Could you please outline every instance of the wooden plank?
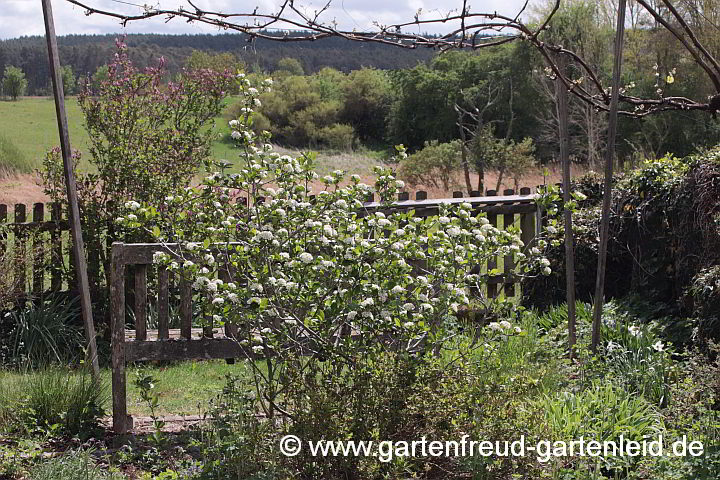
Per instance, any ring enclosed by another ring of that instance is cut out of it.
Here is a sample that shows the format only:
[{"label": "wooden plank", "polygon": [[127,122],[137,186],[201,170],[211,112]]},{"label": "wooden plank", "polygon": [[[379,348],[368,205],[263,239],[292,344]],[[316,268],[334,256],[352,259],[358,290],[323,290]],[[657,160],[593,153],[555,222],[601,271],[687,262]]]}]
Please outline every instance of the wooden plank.
[{"label": "wooden plank", "polygon": [[[219,269],[218,273],[218,277],[226,283],[230,282],[232,277],[231,272],[232,267],[225,264]],[[226,336],[230,338],[236,337],[238,329],[237,325],[231,322],[226,321],[224,325],[224,331]]]},{"label": "wooden plank", "polygon": [[4,227],[7,223],[7,205],[3,204],[0,204],[0,259],[3,259],[4,255],[7,250],[7,235],[6,231]]},{"label": "wooden plank", "polygon": [[[59,229],[50,230],[51,255],[50,259],[51,269],[51,291],[58,292],[62,289],[62,276],[63,266],[62,243],[61,233]],[[51,222],[58,226],[61,221],[61,214],[62,212],[60,203],[55,202],[51,204]]]},{"label": "wooden plank", "polygon": [[189,280],[183,276],[180,283],[180,322],[181,336],[184,338],[189,340],[191,338],[192,320],[192,286]]},{"label": "wooden plank", "polygon": [[[35,299],[40,299],[44,291],[45,257],[46,248],[45,241],[45,236],[43,232],[35,232],[33,239],[33,286],[32,291]],[[44,222],[44,203],[35,203],[33,207],[33,214],[32,218],[34,223]]]},{"label": "wooden plank", "polygon": [[166,267],[160,267],[158,270],[158,289],[157,304],[158,326],[158,339],[169,339],[169,273]]},{"label": "wooden plank", "polygon": [[523,241],[524,247],[523,251],[526,252],[534,245],[534,241],[536,234],[535,230],[536,228],[536,214],[527,213],[523,213],[520,217],[521,233],[521,240]]},{"label": "wooden plank", "polygon": [[175,340],[128,342],[126,346],[125,361],[191,360],[204,359],[256,358],[252,351],[241,346],[237,341],[226,338],[210,338],[204,337],[199,339],[185,340]]},{"label": "wooden plank", "polygon": [[134,305],[136,340],[141,341],[146,340],[147,336],[147,265],[135,265],[134,278],[134,291],[135,289]]},{"label": "wooden plank", "polygon": [[[26,292],[26,257],[27,251],[26,247],[27,235],[26,231],[22,231],[15,230],[14,241],[15,256],[14,257],[15,264],[14,275],[14,283],[17,295],[24,296]],[[24,223],[26,220],[26,206],[23,204],[15,204],[14,209],[14,223]]]},{"label": "wooden plank", "polygon": [[115,433],[124,434],[128,429],[126,394],[125,349],[125,265],[122,259],[124,245],[120,242],[114,242],[111,248],[112,261],[110,293],[111,307],[111,350],[112,384],[113,426]]},{"label": "wooden plank", "polygon": [[[507,279],[504,288],[505,297],[515,297],[515,284],[509,282],[515,267],[514,262],[514,256],[511,254],[504,256],[503,262],[503,271],[506,278]],[[515,215],[510,213],[503,215],[503,228],[507,231],[514,223]],[[503,192],[505,196],[513,195],[515,191],[508,189]]]},{"label": "wooden plank", "polygon": [[[494,190],[488,190],[485,197],[458,197],[439,199],[412,200],[393,202],[393,208],[404,209],[423,207],[436,207],[440,205],[449,205],[463,203],[469,203],[474,206],[486,204],[490,205],[507,204],[515,204],[522,203],[535,205],[536,194],[526,195],[498,196]],[[367,209],[378,208],[384,206],[378,202],[367,202],[363,204],[363,208]],[[462,192],[455,192],[455,194],[462,194]]]},{"label": "wooden plank", "polygon": [[[482,212],[486,213],[503,214],[509,213],[518,214],[526,212],[535,212],[537,208],[534,203],[522,203],[511,205],[493,205],[481,204],[472,206],[472,211],[476,213]],[[399,208],[380,208],[370,210],[372,211],[380,211],[387,214],[397,211],[414,210],[417,217],[437,216],[439,211],[439,206],[431,206],[429,207]],[[466,201],[472,205],[471,197],[466,199]],[[361,212],[358,216],[364,216],[365,212]]]},{"label": "wooden plank", "polygon": [[[256,354],[250,349],[242,346],[235,340],[223,337],[208,338],[203,337],[191,340],[179,339],[174,339],[159,341],[126,342],[125,347],[125,358],[126,362],[147,361],[187,360],[240,358],[253,359],[260,359],[264,356]],[[317,343],[313,338],[304,337],[299,339],[291,346],[298,355],[311,355],[315,352]],[[360,340],[360,333],[351,333],[351,339]],[[379,340],[391,340],[390,335],[382,335]],[[336,337],[331,337],[328,341],[332,343]],[[403,344],[397,346],[403,349]]]},{"label": "wooden plank", "polygon": [[212,338],[214,334],[214,325],[213,316],[210,312],[212,297],[211,295],[206,296],[207,302],[207,308],[204,313],[204,317],[203,336],[207,338]]},{"label": "wooden plank", "polygon": [[[487,294],[489,298],[495,298],[498,292],[496,284],[489,282],[487,288]],[[489,212],[487,215],[488,220],[492,226],[497,227],[497,214],[493,212]],[[497,258],[493,256],[488,261],[487,268],[488,272],[496,268],[497,268]],[[493,190],[487,190],[486,195],[490,197],[495,196],[496,192]]]}]

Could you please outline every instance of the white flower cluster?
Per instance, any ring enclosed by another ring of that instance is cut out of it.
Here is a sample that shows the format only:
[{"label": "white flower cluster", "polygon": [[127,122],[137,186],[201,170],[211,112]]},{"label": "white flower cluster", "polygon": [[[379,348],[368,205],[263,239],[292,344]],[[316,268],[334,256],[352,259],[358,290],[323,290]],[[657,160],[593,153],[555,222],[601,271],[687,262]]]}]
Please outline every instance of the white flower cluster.
[{"label": "white flower cluster", "polygon": [[[513,256],[518,269],[549,269],[549,261],[539,259],[541,245],[523,252],[521,239],[490,224],[486,217],[476,215],[468,201],[442,210],[437,217],[422,218],[385,208],[373,209],[365,203],[368,193],[378,194],[381,199],[393,198],[405,186],[388,168],[378,168],[375,188],[365,185],[356,174],[347,179],[344,171],[336,170],[322,178],[323,189],[315,194],[311,186],[316,177],[310,156],[291,157],[273,152],[268,137],[249,131],[247,120],[256,107],[255,100],[272,81],[253,88],[245,76],[240,77],[245,103],[240,117],[229,122],[232,136],[238,140],[240,160],[232,170],[225,168],[206,177],[198,187],[181,190],[165,199],[164,208],[186,215],[183,221],[170,224],[173,215],[156,215],[153,219],[177,240],[186,259],[176,261],[159,251],[152,257],[155,263],[169,263],[172,269],[185,269],[193,278],[193,288],[200,292],[209,309],[224,322],[235,318],[248,329],[248,345],[262,355],[305,327],[321,339],[333,337],[346,325],[357,331],[380,335],[388,333],[415,338],[434,328],[453,328],[458,312],[469,305],[471,288],[482,284],[488,274],[470,273],[473,267],[497,256]],[[499,322],[488,327],[507,334],[518,329]],[[144,222],[140,204],[129,203],[126,207]],[[211,245],[227,245],[220,253],[209,253],[205,247]],[[221,270],[226,281],[216,278]],[[234,201],[235,196],[247,201]]]}]

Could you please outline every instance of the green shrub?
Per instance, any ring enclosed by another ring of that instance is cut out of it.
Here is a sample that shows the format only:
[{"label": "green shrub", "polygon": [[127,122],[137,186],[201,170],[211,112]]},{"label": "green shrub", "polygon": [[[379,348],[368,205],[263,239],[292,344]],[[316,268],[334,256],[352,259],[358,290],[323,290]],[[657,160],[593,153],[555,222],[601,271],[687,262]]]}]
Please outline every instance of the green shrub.
[{"label": "green shrub", "polygon": [[278,438],[272,424],[259,418],[256,414],[256,407],[249,379],[243,377],[227,376],[227,382],[221,393],[211,402],[208,415],[211,420],[202,431],[202,452],[204,460],[201,479],[233,479],[282,478],[279,473],[282,469],[279,465],[279,455],[276,447]]},{"label": "green shrub", "polygon": [[8,332],[4,339],[0,339],[0,344],[7,341],[7,358],[0,357],[3,363],[26,368],[34,368],[46,366],[52,363],[68,363],[78,359],[82,355],[83,339],[82,330],[72,324],[78,315],[77,307],[73,304],[58,299],[54,299],[39,305],[29,304],[27,308],[19,311],[12,311],[3,320]]},{"label": "green shrub", "polygon": [[118,480],[126,478],[122,475],[117,473],[109,473],[98,466],[88,451],[80,450],[66,452],[61,455],[37,464],[31,468],[28,476],[29,480]]},{"label": "green shrub", "polygon": [[716,337],[720,331],[720,264],[700,270],[693,279],[688,292],[695,306],[695,328],[693,334],[696,338],[704,339]]},{"label": "green shrub", "polygon": [[355,136],[355,131],[351,125],[343,124],[332,124],[334,125],[324,127],[318,130],[316,134],[317,143],[332,150],[343,151],[351,151],[356,141]]},{"label": "green shrub", "polygon": [[398,169],[398,177],[403,179],[412,187],[420,184],[448,190],[458,185],[454,177],[462,166],[461,159],[461,143],[458,139],[447,143],[438,143],[437,141],[425,142],[424,148],[410,155],[406,159],[402,160]]},{"label": "green shrub", "polygon": [[[663,327],[678,345],[720,338],[720,323],[717,316],[719,302],[715,293],[720,261],[720,217],[717,213],[720,206],[720,184],[716,180],[720,174],[720,148],[716,148],[681,159],[670,156],[646,162],[633,172],[616,177],[613,191],[606,275],[606,294],[608,298],[619,298],[632,293],[641,295],[649,302],[664,306],[663,312],[655,312],[664,323]],[[600,214],[597,199],[602,190],[593,178],[587,177],[576,183],[587,197],[573,217],[575,248],[576,290],[578,299],[589,302],[594,294],[598,245],[598,226]],[[541,307],[563,302],[565,294],[563,231],[559,228],[548,233],[549,247],[545,253],[550,261],[553,274],[548,276],[527,279],[522,286],[525,304]],[[694,318],[695,332],[691,332],[685,319],[677,317]],[[562,227],[561,208],[557,220]]]},{"label": "green shrub", "polygon": [[686,434],[692,440],[700,441],[704,447],[704,454],[699,457],[680,457],[656,459],[647,459],[642,466],[645,474],[645,478],[659,478],[675,480],[713,480],[720,477],[720,359],[718,346],[711,344],[708,352],[702,353],[697,350],[689,353],[686,361],[682,363],[681,379],[671,386],[671,403],[664,413],[669,438],[679,438]]}]

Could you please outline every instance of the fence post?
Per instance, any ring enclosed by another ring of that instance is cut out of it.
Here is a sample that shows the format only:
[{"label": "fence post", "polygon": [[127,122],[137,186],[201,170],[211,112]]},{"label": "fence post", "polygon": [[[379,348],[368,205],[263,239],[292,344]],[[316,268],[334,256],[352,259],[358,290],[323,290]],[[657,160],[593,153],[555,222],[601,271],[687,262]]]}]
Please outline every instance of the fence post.
[{"label": "fence post", "polygon": [[[504,284],[505,297],[514,297],[516,292],[514,280],[511,283],[514,269],[514,256],[511,254],[505,256],[503,260]],[[503,214],[503,229],[507,231],[514,223],[515,215],[512,213]],[[513,189],[505,189],[502,195],[509,196],[516,194]]]},{"label": "fence post", "polygon": [[45,233],[41,228],[44,221],[44,203],[35,203],[33,207],[33,223],[37,223],[37,227],[34,232],[33,241],[33,286],[32,290],[36,301],[40,301],[44,292],[45,253]]},{"label": "fence post", "polygon": [[136,334],[135,341],[145,341],[147,338],[147,271],[148,269],[146,264],[135,265],[134,272],[134,286],[135,294],[134,303],[135,325]]},{"label": "fence post", "polygon": [[188,278],[187,279],[184,273],[180,282],[180,323],[181,337],[187,340],[191,340],[192,316],[192,286]]},{"label": "fence post", "polygon": [[125,356],[125,285],[124,245],[122,242],[113,242],[111,249],[112,260],[111,275],[111,345],[113,426],[114,433],[125,434],[132,426],[132,420],[127,417],[126,389]]},{"label": "fence post", "polygon": [[14,207],[15,239],[14,237],[15,259],[15,266],[14,279],[16,291],[18,295],[24,298],[26,291],[26,245],[27,235],[23,225],[26,221],[26,206],[23,204],[16,204]]},{"label": "fence post", "polygon": [[62,239],[62,231],[60,227],[61,217],[62,212],[60,203],[55,202],[51,204],[51,222],[53,222],[53,227],[50,234],[51,250],[51,289],[54,293],[62,290],[62,278],[61,274],[63,270]]},{"label": "fence post", "polygon": [[[492,276],[488,275],[488,282],[487,289],[489,298],[493,298],[497,296],[497,284],[493,282]],[[497,257],[493,256],[488,260],[487,267],[488,273],[492,270],[497,268]],[[493,213],[488,213],[487,218],[489,222],[493,227],[497,228],[498,223],[497,220],[497,214]],[[493,190],[486,190],[486,196],[496,196],[497,191]]]},{"label": "fence post", "polygon": [[7,221],[7,205],[3,204],[0,204],[0,260],[3,257],[7,249],[6,247],[7,235],[4,229],[3,230],[3,226]]},{"label": "fence post", "polygon": [[165,340],[169,338],[169,273],[166,267],[162,266],[158,268],[158,292],[157,303],[158,325],[158,340]]}]

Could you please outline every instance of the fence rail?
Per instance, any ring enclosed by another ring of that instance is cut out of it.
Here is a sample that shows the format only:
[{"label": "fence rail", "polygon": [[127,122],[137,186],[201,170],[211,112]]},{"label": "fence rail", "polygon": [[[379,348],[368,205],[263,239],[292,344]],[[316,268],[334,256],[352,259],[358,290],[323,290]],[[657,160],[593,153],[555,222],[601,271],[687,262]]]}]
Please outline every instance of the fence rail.
[{"label": "fence rail", "polygon": [[63,218],[61,206],[55,203],[34,203],[32,207],[31,219],[27,214],[28,207],[24,204],[15,204],[11,210],[8,205],[0,204],[0,261],[2,261],[3,279],[2,287],[11,290],[5,292],[7,296],[16,299],[39,298],[50,292],[61,292],[69,289],[70,285],[63,281],[63,273],[69,272],[70,264],[66,261],[64,253],[70,241],[69,228],[67,220]]},{"label": "fence rail", "polygon": [[[153,254],[159,250],[179,258],[179,245],[150,243],[132,244],[117,242],[112,244],[111,307],[112,365],[113,429],[122,434],[132,427],[132,418],[127,415],[125,364],[134,361],[227,358],[255,358],[254,354],[241,346],[234,338],[238,331],[238,326],[231,323],[225,324],[223,329],[215,329],[211,317],[199,312],[193,312],[193,288],[186,279],[173,277],[166,268],[153,266]],[[388,208],[392,210],[415,210],[418,215],[436,215],[441,206],[468,201],[476,212],[483,211],[493,226],[505,229],[515,226],[520,228],[522,241],[529,246],[535,237],[540,216],[535,203],[535,196],[524,191],[522,195],[511,195],[512,191],[506,191],[504,196],[473,197],[431,200],[419,193],[414,201],[403,195]],[[513,271],[514,265],[512,256],[490,259],[486,268],[490,271],[502,264],[502,273],[491,278],[487,288],[487,295],[493,297],[498,295],[513,296],[519,291]],[[370,201],[365,203],[364,210],[387,209],[387,205]],[[219,278],[228,281],[231,277],[231,271],[226,265],[219,268]],[[194,315],[202,317],[204,328],[193,329]],[[154,312],[155,328],[150,328],[150,309]],[[155,286],[155,292],[149,291],[151,285]]]},{"label": "fence rail", "polygon": [[[22,204],[11,205],[0,204],[0,259],[3,263],[0,268],[5,273],[1,287],[13,293],[7,297],[16,302],[41,298],[48,294],[75,290],[75,278],[74,265],[71,258],[71,240],[68,221],[60,205],[56,203]],[[463,196],[463,192],[453,192],[453,198],[429,199],[426,191],[400,192],[392,209],[414,209],[418,217],[436,215],[440,204],[470,202],[476,210],[486,212],[491,223],[497,227],[499,218],[504,224],[511,222],[510,216],[520,215],[520,225],[524,242],[530,239],[537,228],[530,225],[527,215],[533,214],[536,208],[530,188],[523,188],[517,196],[513,190],[504,190],[500,196],[495,190],[488,190],[485,196],[480,196],[480,191],[473,191],[471,197]],[[93,272],[91,280],[94,293],[100,291],[101,269],[98,249],[109,245],[94,241],[87,244],[89,269]],[[363,208],[370,210],[382,208],[381,204],[370,198]],[[500,278],[491,280],[495,283],[504,283]]]}]

